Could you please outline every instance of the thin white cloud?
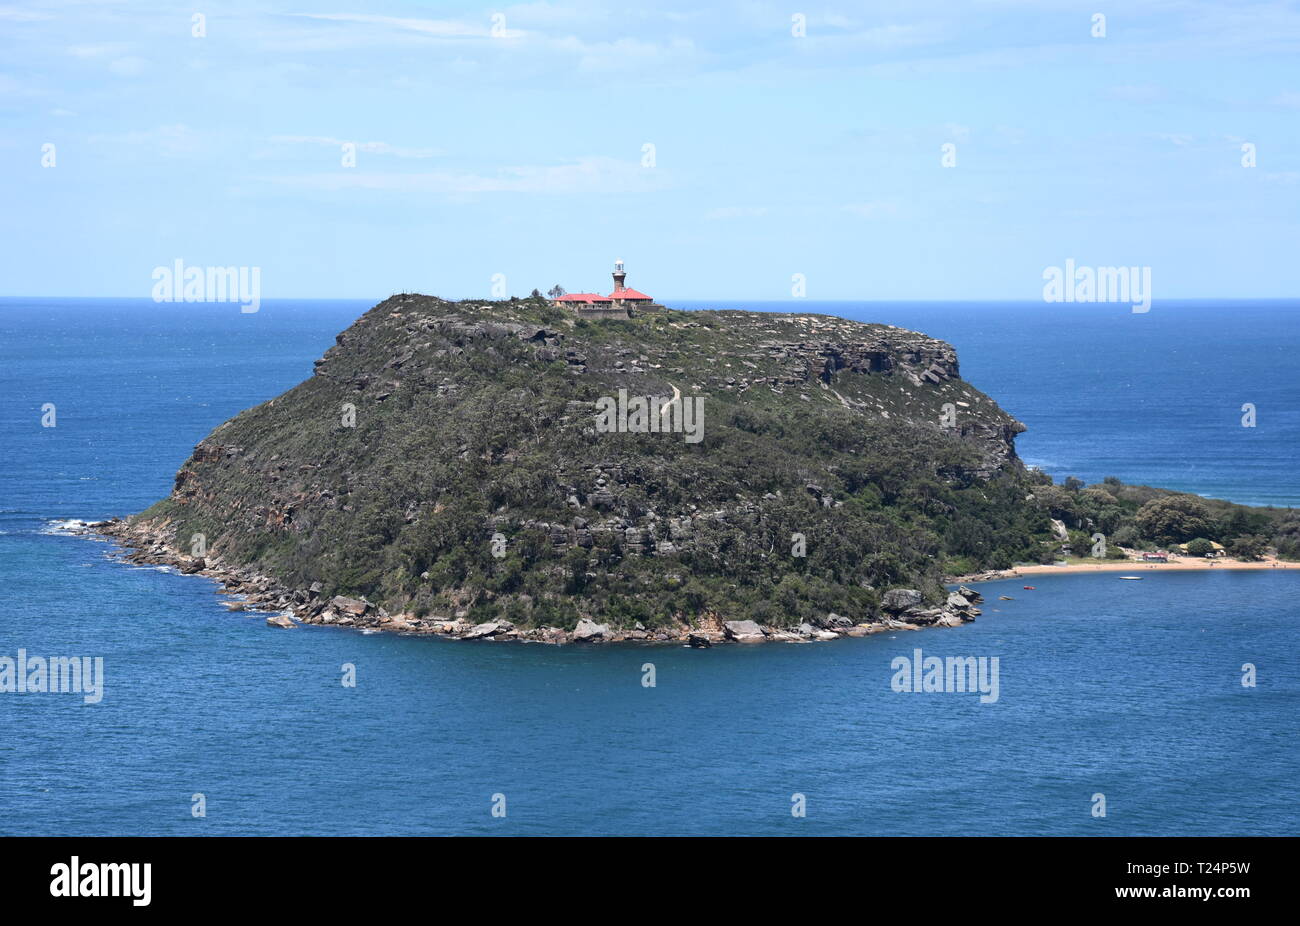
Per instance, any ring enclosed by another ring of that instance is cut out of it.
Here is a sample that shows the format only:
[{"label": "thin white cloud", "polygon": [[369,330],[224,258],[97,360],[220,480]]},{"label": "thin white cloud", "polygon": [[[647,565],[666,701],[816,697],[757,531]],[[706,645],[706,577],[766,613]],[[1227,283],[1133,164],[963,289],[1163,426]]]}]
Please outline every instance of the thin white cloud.
[{"label": "thin white cloud", "polygon": [[403,32],[411,32],[438,39],[509,38],[517,38],[523,35],[521,31],[502,28],[494,29],[490,19],[478,23],[455,20],[439,20],[397,17],[369,14],[325,13],[296,14],[305,19],[373,26]]},{"label": "thin white cloud", "polygon": [[634,162],[626,162],[604,157],[589,157],[565,165],[504,167],[492,174],[450,170],[414,173],[384,173],[345,168],[331,172],[263,178],[274,184],[327,191],[358,189],[400,193],[450,194],[455,195],[501,193],[557,194],[624,193],[648,192],[663,188],[668,179],[662,169],[647,170]]},{"label": "thin white cloud", "polygon": [[[440,149],[425,147],[410,147],[393,145],[386,142],[371,141],[367,142],[354,142],[359,152],[370,154],[391,155],[399,158],[422,159],[435,157],[442,153]],[[278,144],[303,144],[339,149],[350,140],[324,136],[304,136],[278,135],[271,137],[270,142]]]},{"label": "thin white cloud", "polygon": [[1148,104],[1163,101],[1167,96],[1167,91],[1162,87],[1155,85],[1121,85],[1108,88],[1105,95],[1110,99],[1140,104]]},{"label": "thin white cloud", "polygon": [[113,60],[108,66],[109,71],[118,76],[136,76],[147,70],[148,62],[141,58],[134,56],[128,56]]},{"label": "thin white cloud", "polygon": [[50,14],[32,10],[26,10],[7,6],[0,8],[0,21],[17,22],[33,22],[49,20],[53,18]]},{"label": "thin white cloud", "polygon": [[897,214],[897,204],[885,202],[870,202],[866,203],[846,204],[841,207],[842,211],[864,218],[872,218],[891,217]]},{"label": "thin white cloud", "polygon": [[179,157],[198,153],[204,150],[204,144],[200,135],[184,123],[177,123],[146,130],[137,130],[112,134],[99,134],[90,136],[89,141],[96,144],[123,145],[149,149],[166,157]]},{"label": "thin white cloud", "polygon": [[755,218],[765,216],[768,212],[767,207],[751,207],[730,206],[726,207],[719,207],[708,210],[704,214],[705,220],[723,220],[747,218]]},{"label": "thin white cloud", "polygon": [[69,46],[65,51],[74,57],[85,59],[96,59],[106,57],[123,55],[130,47],[124,43],[100,43],[98,44],[85,44]]}]

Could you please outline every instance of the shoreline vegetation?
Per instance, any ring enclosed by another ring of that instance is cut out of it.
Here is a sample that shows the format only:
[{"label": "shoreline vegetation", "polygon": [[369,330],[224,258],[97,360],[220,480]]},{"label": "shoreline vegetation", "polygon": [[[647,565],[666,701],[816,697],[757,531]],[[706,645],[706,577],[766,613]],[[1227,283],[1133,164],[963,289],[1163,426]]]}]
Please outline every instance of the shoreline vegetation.
[{"label": "shoreline vegetation", "polygon": [[788,627],[761,625],[752,619],[728,620],[712,615],[691,622],[681,621],[650,629],[639,623],[630,628],[617,628],[584,616],[571,630],[552,626],[524,628],[502,619],[473,623],[465,610],[452,617],[420,616],[410,612],[392,614],[364,598],[324,595],[319,581],[306,589],[290,589],[248,568],[233,567],[204,557],[188,556],[170,545],[165,533],[141,524],[114,518],[97,523],[73,522],[67,532],[82,535],[94,534],[109,538],[123,547],[121,561],[138,566],[164,566],[186,575],[200,575],[217,581],[226,608],[233,612],[269,613],[267,625],[291,630],[298,623],[368,631],[440,636],[447,639],[527,642],[551,644],[586,643],[670,643],[705,649],[720,643],[825,642],[845,637],[861,637],[888,631],[919,630],[929,626],[957,626],[974,620],[981,612],[974,606],[984,601],[981,594],[965,587],[950,592],[941,607],[927,607],[922,591],[896,588],[884,594],[880,616],[860,623],[830,611],[825,618]]},{"label": "shoreline vegetation", "polygon": [[[978,616],[979,593],[945,588],[950,576],[1028,576],[1058,571],[1150,571],[1130,557],[1179,555],[1167,568],[1232,568],[1228,562],[1300,558],[1300,510],[1251,507],[1106,478],[1093,486],[1071,476],[1060,483],[1018,459],[1013,441],[1025,426],[961,376],[955,349],[922,333],[813,313],[659,310],[622,319],[587,319],[542,298],[458,302],[400,293],[373,307],[337,337],[306,381],[216,427],[178,470],[171,493],[140,514],[91,527],[127,546],[126,560],[211,576],[236,596],[229,609],[266,609],[274,627],[310,624],[478,639],[550,642],[802,642],[968,622]],[[695,437],[646,423],[689,400],[697,411]],[[601,427],[600,410],[618,399],[618,428]],[[1085,553],[1102,560],[1067,565]]]},{"label": "shoreline vegetation", "polygon": [[[1162,563],[1143,562],[1140,558],[1121,560],[1081,559],[1066,563],[1030,564],[946,578],[947,598],[940,607],[927,607],[924,594],[916,589],[893,589],[883,595],[880,617],[859,623],[831,612],[825,620],[785,627],[761,625],[751,619],[727,621],[714,616],[653,629],[638,624],[627,630],[582,617],[571,631],[558,627],[521,628],[506,619],[471,623],[464,612],[454,617],[419,617],[412,613],[391,614],[363,598],[323,597],[319,582],[307,589],[290,590],[255,572],[185,555],[170,546],[164,534],[117,518],[99,522],[71,522],[69,534],[95,534],[116,541],[122,549],[121,561],[138,566],[165,566],[185,575],[200,575],[214,580],[228,610],[253,615],[269,614],[266,624],[287,630],[299,624],[331,626],[364,631],[436,636],[447,639],[553,644],[586,643],[673,644],[705,649],[722,643],[807,643],[868,636],[882,632],[920,630],[929,627],[953,627],[974,621],[985,598],[969,584],[1052,575],[1151,574],[1155,572],[1300,570],[1300,563],[1268,557],[1258,561],[1188,558]],[[1124,552],[1139,558],[1137,550]]]}]

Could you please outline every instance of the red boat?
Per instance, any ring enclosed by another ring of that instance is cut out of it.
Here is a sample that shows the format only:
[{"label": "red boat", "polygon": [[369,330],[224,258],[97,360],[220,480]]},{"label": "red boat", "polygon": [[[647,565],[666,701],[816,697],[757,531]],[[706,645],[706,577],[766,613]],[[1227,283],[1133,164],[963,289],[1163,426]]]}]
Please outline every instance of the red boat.
[{"label": "red boat", "polygon": [[1024,586],[1022,587],[1026,590],[1035,590],[1035,586]]}]

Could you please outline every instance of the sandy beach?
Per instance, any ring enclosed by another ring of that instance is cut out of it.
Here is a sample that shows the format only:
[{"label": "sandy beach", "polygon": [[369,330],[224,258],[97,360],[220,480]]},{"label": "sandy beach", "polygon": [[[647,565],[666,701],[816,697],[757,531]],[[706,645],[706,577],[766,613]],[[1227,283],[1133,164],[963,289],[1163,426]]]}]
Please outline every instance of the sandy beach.
[{"label": "sandy beach", "polygon": [[1190,558],[1182,558],[1165,563],[1151,563],[1138,560],[1085,562],[1062,565],[1040,565],[1020,566],[1007,570],[985,572],[952,578],[951,583],[964,584],[974,582],[1013,578],[1027,578],[1041,575],[1062,574],[1113,573],[1144,575],[1158,571],[1209,571],[1213,570],[1256,571],[1284,569],[1300,570],[1300,562],[1290,562],[1269,558],[1259,561],[1245,561],[1229,558],[1209,560]]}]

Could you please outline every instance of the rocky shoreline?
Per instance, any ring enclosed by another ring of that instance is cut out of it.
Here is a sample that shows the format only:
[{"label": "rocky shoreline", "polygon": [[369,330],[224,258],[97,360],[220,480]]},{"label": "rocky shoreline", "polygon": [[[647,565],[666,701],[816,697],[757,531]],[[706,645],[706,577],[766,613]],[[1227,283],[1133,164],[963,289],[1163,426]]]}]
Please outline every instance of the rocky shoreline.
[{"label": "rocky shoreline", "polygon": [[882,609],[888,616],[867,624],[832,613],[792,629],[767,628],[751,620],[704,620],[693,625],[648,629],[638,623],[633,629],[620,629],[583,617],[571,632],[557,627],[519,628],[506,619],[472,624],[463,610],[450,617],[392,614],[363,598],[324,597],[319,581],[304,589],[291,589],[246,567],[229,566],[211,555],[204,557],[185,555],[169,543],[164,531],[118,518],[83,525],[73,532],[102,535],[119,543],[123,550],[121,560],[134,565],[170,567],[185,575],[202,575],[218,582],[223,594],[240,597],[224,603],[232,611],[275,612],[266,618],[267,626],[290,629],[299,623],[361,630],[434,635],[448,639],[529,642],[553,644],[584,643],[664,643],[706,648],[720,643],[819,642],[891,631],[957,626],[974,620],[981,613],[975,606],[984,600],[979,593],[964,587],[950,593],[943,605],[926,607],[921,591],[895,588],[883,594]]}]

